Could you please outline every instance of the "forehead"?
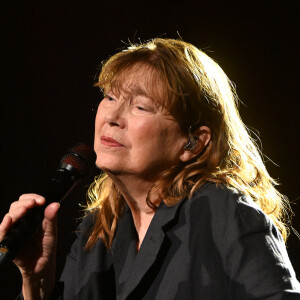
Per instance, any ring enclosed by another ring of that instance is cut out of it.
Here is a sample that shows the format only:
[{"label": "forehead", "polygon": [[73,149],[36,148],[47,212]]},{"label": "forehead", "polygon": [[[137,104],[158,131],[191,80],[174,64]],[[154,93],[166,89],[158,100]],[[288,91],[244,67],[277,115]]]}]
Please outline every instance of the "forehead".
[{"label": "forehead", "polygon": [[110,90],[115,94],[121,94],[119,93],[136,96],[139,95],[145,96],[149,98],[158,103],[163,104],[163,100],[166,95],[164,85],[161,76],[157,70],[150,66],[140,64],[136,64],[128,68],[121,70],[112,76],[111,80],[102,86],[106,92]]}]

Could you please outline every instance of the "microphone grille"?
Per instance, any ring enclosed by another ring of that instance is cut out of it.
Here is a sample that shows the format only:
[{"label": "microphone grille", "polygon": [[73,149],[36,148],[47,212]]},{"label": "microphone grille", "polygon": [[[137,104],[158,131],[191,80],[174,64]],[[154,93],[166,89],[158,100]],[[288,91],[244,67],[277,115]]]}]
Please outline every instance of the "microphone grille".
[{"label": "microphone grille", "polygon": [[67,152],[63,157],[60,162],[60,166],[63,164],[68,164],[75,168],[75,169],[82,177],[87,175],[89,171],[89,168],[93,166],[95,163],[96,157],[95,153],[92,148],[88,145],[84,143],[77,143],[67,151]]}]

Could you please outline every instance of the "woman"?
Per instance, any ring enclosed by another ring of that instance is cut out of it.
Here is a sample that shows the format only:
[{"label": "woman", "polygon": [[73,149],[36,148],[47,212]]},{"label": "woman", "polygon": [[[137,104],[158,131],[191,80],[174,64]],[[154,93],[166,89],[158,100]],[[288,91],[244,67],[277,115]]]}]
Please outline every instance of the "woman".
[{"label": "woman", "polygon": [[[105,95],[99,106],[96,118],[94,148],[97,155],[96,164],[103,172],[89,189],[90,200],[85,217],[78,231],[78,236],[68,256],[60,282],[54,285],[56,226],[56,216],[59,206],[55,203],[47,207],[39,244],[39,251],[31,261],[25,259],[27,248],[15,261],[23,277],[23,294],[26,299],[68,299],[300,299],[300,289],[284,245],[287,234],[284,220],[288,202],[274,187],[276,183],[267,172],[256,147],[240,118],[236,106],[237,97],[231,83],[218,65],[202,52],[190,44],[177,40],[155,39],[145,44],[134,45],[110,58],[103,66],[98,83]],[[43,197],[35,194],[27,194],[14,204],[0,226],[1,238],[10,226],[30,208],[45,203]]]}]

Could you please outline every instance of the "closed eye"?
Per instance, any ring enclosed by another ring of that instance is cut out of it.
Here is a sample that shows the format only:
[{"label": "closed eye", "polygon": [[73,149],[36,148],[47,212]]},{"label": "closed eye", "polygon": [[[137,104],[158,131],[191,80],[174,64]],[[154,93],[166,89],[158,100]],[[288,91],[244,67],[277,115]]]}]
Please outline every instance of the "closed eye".
[{"label": "closed eye", "polygon": [[106,94],[105,97],[108,101],[114,101],[115,99],[111,96]]},{"label": "closed eye", "polygon": [[136,106],[137,109],[143,111],[147,111],[147,109],[143,107],[139,106]]}]

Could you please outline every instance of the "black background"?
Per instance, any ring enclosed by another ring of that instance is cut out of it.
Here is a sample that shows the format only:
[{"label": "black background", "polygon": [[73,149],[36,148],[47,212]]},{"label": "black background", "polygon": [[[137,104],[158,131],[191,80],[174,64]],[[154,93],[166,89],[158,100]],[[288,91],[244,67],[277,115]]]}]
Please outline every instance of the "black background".
[{"label": "black background", "polygon": [[[240,107],[242,117],[246,125],[259,132],[263,153],[275,163],[267,160],[267,167],[272,176],[280,181],[279,190],[293,202],[292,207],[296,214],[292,225],[300,231],[300,209],[298,200],[300,193],[298,174],[299,164],[298,150],[300,137],[298,96],[299,92],[297,60],[299,51],[297,47],[296,1],[187,1],[100,1],[15,1],[11,0],[2,5],[0,12],[1,26],[1,182],[0,218],[4,216],[11,202],[16,200],[20,194],[38,191],[49,175],[55,171],[61,157],[67,149],[78,141],[93,143],[93,127],[96,107],[100,99],[100,93],[93,85],[101,61],[116,52],[130,41],[135,42],[142,41],[155,37],[177,38],[179,33],[182,38],[202,49],[220,64],[231,80],[236,83],[238,95],[245,104]],[[93,170],[92,174],[66,199],[59,216],[60,235],[59,240],[58,275],[61,269],[72,239],[72,234],[81,213],[78,203],[84,203],[86,187],[98,171]],[[12,264],[0,273],[1,299],[12,299],[20,288],[20,276]],[[293,232],[287,243],[290,258],[297,274],[300,270],[300,243]]]}]

